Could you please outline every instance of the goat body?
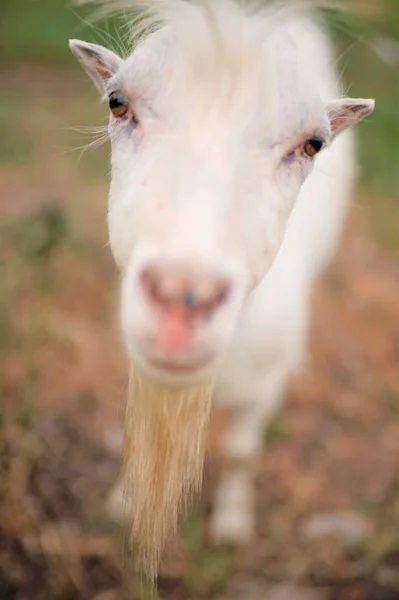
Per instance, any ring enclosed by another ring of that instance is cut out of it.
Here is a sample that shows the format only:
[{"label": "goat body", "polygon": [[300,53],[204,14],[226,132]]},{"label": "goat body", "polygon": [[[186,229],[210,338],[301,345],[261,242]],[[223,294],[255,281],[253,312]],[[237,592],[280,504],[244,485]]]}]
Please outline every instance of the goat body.
[{"label": "goat body", "polygon": [[[316,278],[334,254],[351,193],[355,171],[353,139],[349,127],[373,111],[372,100],[342,98],[328,39],[318,21],[298,9],[244,7],[230,0],[187,2],[183,0],[146,0],[144,18],[131,27],[135,36],[151,30],[125,59],[99,46],[71,40],[70,47],[110,104],[109,130],[112,148],[112,175],[108,221],[112,252],[122,272],[121,320],[127,351],[139,377],[131,403],[135,417],[127,418],[126,480],[133,514],[133,535],[139,546],[144,569],[154,577],[164,543],[176,530],[178,514],[184,500],[199,484],[204,450],[203,426],[207,420],[211,390],[214,402],[233,406],[235,414],[222,439],[222,452],[232,462],[217,488],[211,526],[215,541],[249,541],[254,531],[253,474],[249,468],[260,451],[265,423],[279,407],[288,378],[301,362],[306,347],[311,293]],[[196,408],[182,417],[194,392]]]}]

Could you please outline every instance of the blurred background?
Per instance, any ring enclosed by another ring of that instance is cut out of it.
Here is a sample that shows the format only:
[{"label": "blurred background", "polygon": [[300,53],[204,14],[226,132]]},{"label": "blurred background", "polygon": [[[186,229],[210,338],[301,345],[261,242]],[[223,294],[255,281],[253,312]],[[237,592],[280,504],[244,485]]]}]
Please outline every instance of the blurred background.
[{"label": "blurred background", "polygon": [[[121,535],[105,511],[105,500],[118,474],[117,429],[123,418],[127,368],[117,326],[117,274],[107,244],[105,216],[109,169],[107,141],[97,149],[96,127],[105,125],[108,115],[91,83],[69,53],[67,39],[75,37],[118,48],[127,33],[119,19],[88,25],[87,11],[70,6],[65,0],[1,0],[0,9],[0,600],[140,600],[152,595],[121,558]],[[258,540],[243,552],[214,548],[207,542],[206,527],[212,478],[212,460],[202,502],[184,522],[180,539],[168,554],[153,598],[172,600],[399,600],[399,11],[399,0],[353,0],[354,14],[325,13],[337,46],[338,66],[349,95],[377,98],[376,112],[358,128],[359,181],[340,252],[315,292],[309,366],[291,384],[285,407],[265,432],[265,450],[258,481]],[[215,414],[209,455],[223,417]]]}]

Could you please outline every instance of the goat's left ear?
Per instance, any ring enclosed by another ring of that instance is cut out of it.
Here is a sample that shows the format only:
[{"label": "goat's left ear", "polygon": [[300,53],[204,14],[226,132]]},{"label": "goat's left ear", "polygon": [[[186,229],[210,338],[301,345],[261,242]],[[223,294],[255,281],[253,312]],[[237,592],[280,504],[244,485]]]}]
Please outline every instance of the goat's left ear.
[{"label": "goat's left ear", "polygon": [[104,93],[106,83],[120,68],[124,62],[123,59],[113,52],[99,45],[77,40],[69,40],[69,47],[80,63],[93,81],[100,93]]},{"label": "goat's left ear", "polygon": [[330,124],[333,138],[346,129],[354,125],[364,118],[372,113],[375,105],[375,101],[371,99],[360,99],[345,98],[332,101],[327,105],[327,112],[330,120]]}]

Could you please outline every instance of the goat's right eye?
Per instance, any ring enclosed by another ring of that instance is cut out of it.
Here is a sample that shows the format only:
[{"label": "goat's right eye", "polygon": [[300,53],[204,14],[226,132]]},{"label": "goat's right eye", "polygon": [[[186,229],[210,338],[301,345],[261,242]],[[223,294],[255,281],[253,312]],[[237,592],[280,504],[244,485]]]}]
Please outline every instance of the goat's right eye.
[{"label": "goat's right eye", "polygon": [[127,114],[128,110],[128,103],[126,99],[121,92],[116,91],[111,93],[109,97],[109,106],[112,113],[115,117],[119,118],[123,117]]}]

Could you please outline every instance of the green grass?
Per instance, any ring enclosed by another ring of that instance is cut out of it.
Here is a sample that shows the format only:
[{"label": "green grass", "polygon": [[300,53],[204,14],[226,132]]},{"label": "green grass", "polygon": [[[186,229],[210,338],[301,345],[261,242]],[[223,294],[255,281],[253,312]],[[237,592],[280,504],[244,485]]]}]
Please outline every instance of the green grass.
[{"label": "green grass", "polygon": [[82,81],[69,71],[62,72],[63,80],[70,83],[66,95],[63,88],[57,89],[57,73],[53,69],[43,86],[38,85],[34,78],[42,75],[33,68],[30,79],[24,79],[25,71],[18,82],[14,81],[9,85],[0,87],[0,135],[2,142],[0,146],[0,163],[4,166],[33,166],[35,162],[44,160],[44,153],[52,153],[76,165],[80,172],[91,179],[105,180],[108,176],[109,168],[109,145],[107,141],[100,147],[95,150],[83,147],[95,139],[95,134],[81,132],[79,128],[94,127],[106,124],[107,108],[100,104],[98,95],[91,83],[82,72]]},{"label": "green grass", "polygon": [[[24,108],[23,95],[13,92],[15,91],[9,88],[2,87],[0,90],[0,138],[2,142],[0,145],[0,162],[4,164],[14,164],[16,163],[23,164],[27,162],[31,156],[33,147],[33,140],[30,134],[23,128],[19,122],[19,117]],[[12,120],[10,117],[10,112],[13,116]]]},{"label": "green grass", "polygon": [[184,579],[194,596],[198,594],[202,597],[206,597],[211,593],[221,593],[234,565],[234,552],[231,548],[225,547],[216,548],[207,546],[204,536],[205,524],[204,518],[200,515],[192,513],[186,516],[181,532],[183,544],[190,558],[189,568],[184,575]]},{"label": "green grass", "polygon": [[77,37],[100,43],[114,45],[111,40],[117,38],[115,26],[120,21],[116,19],[89,25],[90,16],[93,12],[93,8],[75,6],[66,0],[4,0],[0,5],[0,63],[7,65],[13,62],[37,62],[46,64],[71,65],[73,61],[68,48],[68,39]]},{"label": "green grass", "polygon": [[376,97],[376,109],[372,116],[358,128],[358,149],[361,167],[361,181],[368,190],[385,193],[398,192],[399,172],[397,165],[399,126],[399,64],[392,66],[385,65],[372,49],[371,43],[375,35],[387,35],[399,41],[399,3],[395,0],[385,0],[386,13],[374,20],[349,18],[346,25],[338,24],[332,20],[332,30],[337,40],[337,44],[342,54],[338,65],[342,73],[348,95],[362,97]]},{"label": "green grass", "polygon": [[357,149],[359,161],[359,181],[362,191],[362,203],[367,208],[377,238],[386,248],[396,254],[399,254],[399,154],[398,150],[399,130],[399,63],[392,65],[384,64],[371,48],[374,36],[388,36],[399,42],[399,2],[395,0],[382,0],[377,3],[383,10],[366,18],[332,15],[330,19],[331,30],[334,36],[341,55],[338,66],[343,77],[346,94],[357,97],[374,97],[376,101],[376,109],[369,119],[359,125],[357,129]]},{"label": "green grass", "polygon": [[289,439],[290,435],[288,430],[285,424],[280,415],[276,415],[268,424],[264,432],[264,444],[268,446],[273,446],[282,444],[286,443]]}]

